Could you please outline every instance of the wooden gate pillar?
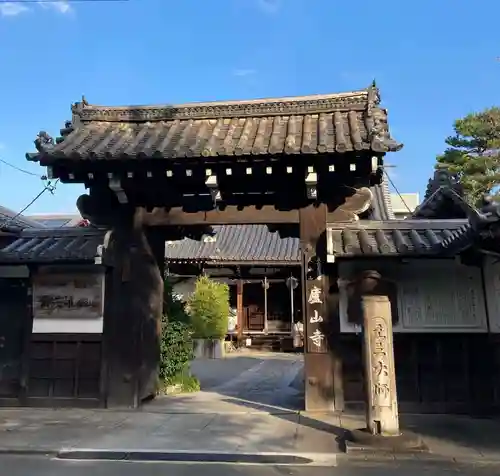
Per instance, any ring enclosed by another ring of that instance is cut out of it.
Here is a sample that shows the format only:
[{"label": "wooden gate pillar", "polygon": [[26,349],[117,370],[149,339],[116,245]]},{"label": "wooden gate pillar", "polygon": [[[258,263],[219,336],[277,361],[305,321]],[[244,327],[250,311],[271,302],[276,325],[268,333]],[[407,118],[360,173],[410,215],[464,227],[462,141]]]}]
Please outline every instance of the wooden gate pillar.
[{"label": "wooden gate pillar", "polygon": [[399,435],[399,424],[395,369],[391,307],[390,298],[386,295],[382,294],[381,277],[377,271],[365,271],[358,276],[356,281],[355,298],[359,300],[363,323],[363,352],[365,376],[366,406],[366,418],[367,428],[372,435],[393,436]]},{"label": "wooden gate pillar", "polygon": [[237,342],[240,346],[243,336],[244,319],[243,312],[244,312],[243,305],[243,288],[244,286],[242,278],[237,281],[237,338]]},{"label": "wooden gate pillar", "polygon": [[137,407],[143,399],[153,395],[156,390],[159,366],[160,352],[161,320],[163,301],[163,278],[161,271],[164,259],[160,259],[158,255],[163,253],[158,236],[148,236],[142,225],[142,209],[136,209],[134,213],[120,221],[111,230],[104,261],[110,268],[107,274],[105,290],[104,337],[106,368],[105,387],[108,407]]},{"label": "wooden gate pillar", "polygon": [[327,209],[326,205],[322,204],[318,206],[312,205],[300,210],[300,238],[302,257],[302,301],[304,332],[305,386],[305,410],[310,411],[332,411],[339,410],[337,401],[339,397],[335,391],[338,386],[336,381],[339,377],[336,352],[330,345],[333,327],[328,318],[331,314],[327,309],[327,299],[326,278],[323,273],[326,256],[326,227]]}]

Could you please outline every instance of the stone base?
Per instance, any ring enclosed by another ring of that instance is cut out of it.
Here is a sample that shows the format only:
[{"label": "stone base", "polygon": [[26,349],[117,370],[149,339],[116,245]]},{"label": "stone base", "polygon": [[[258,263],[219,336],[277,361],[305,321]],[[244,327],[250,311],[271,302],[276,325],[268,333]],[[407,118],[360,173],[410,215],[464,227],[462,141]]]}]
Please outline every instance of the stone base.
[{"label": "stone base", "polygon": [[218,359],[223,358],[225,354],[224,349],[224,341],[220,339],[194,339],[193,343],[194,349],[193,349],[195,358],[210,359]]},{"label": "stone base", "polygon": [[380,451],[394,453],[423,452],[427,452],[428,448],[419,435],[406,431],[396,436],[391,436],[373,435],[366,429],[358,429],[356,430],[347,430],[345,437],[345,445],[347,453],[359,451],[364,451],[372,453]]}]

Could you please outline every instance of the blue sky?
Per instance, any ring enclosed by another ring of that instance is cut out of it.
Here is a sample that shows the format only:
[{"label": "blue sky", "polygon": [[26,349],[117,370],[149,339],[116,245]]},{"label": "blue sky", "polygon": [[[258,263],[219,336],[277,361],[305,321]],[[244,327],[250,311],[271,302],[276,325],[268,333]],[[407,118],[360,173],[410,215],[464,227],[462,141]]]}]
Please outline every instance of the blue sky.
[{"label": "blue sky", "polygon": [[[35,173],[43,173],[43,168],[25,161],[25,152],[35,150],[32,142],[39,130],[43,129],[56,136],[64,121],[70,118],[70,104],[85,95],[90,103],[115,105],[251,98],[336,92],[367,87],[374,77],[380,87],[383,103],[388,109],[392,134],[406,146],[401,151],[387,156],[387,162],[396,165],[390,172],[400,192],[424,192],[436,155],[443,150],[445,137],[451,133],[454,120],[470,112],[499,104],[500,68],[500,34],[498,27],[500,4],[499,0],[422,0],[418,2],[360,0],[349,2],[333,0],[133,0],[126,2],[59,3],[42,5],[36,3],[12,4],[0,0],[0,157]],[[0,164],[0,204],[19,211],[43,188],[41,181]],[[54,195],[46,194],[29,209],[30,213],[74,211],[76,199],[84,187],[59,185]]]}]

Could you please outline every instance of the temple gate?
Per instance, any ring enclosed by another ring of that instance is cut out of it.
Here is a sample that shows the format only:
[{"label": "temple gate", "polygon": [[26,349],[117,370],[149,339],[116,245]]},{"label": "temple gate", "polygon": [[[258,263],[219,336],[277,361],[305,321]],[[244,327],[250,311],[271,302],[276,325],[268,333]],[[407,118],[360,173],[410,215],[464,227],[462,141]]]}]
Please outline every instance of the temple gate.
[{"label": "temple gate", "polygon": [[138,406],[142,400],[154,393],[158,370],[160,326],[163,298],[163,270],[165,241],[190,236],[197,238],[210,231],[210,226],[224,224],[264,224],[279,234],[300,236],[303,274],[302,291],[305,332],[306,410],[341,410],[343,406],[339,357],[336,353],[339,323],[336,311],[336,263],[326,260],[326,223],[352,223],[369,207],[373,197],[369,187],[381,183],[384,154],[403,147],[389,136],[387,111],[380,107],[379,91],[374,84],[365,90],[337,94],[258,100],[201,103],[172,106],[107,107],[91,105],[84,99],[72,106],[72,117],[56,141],[42,131],[35,142],[38,152],[27,156],[48,168],[48,176],[64,183],[80,183],[86,186],[88,194],[80,196],[77,205],[83,217],[109,230],[101,253],[103,262],[107,267],[104,320],[104,349],[107,368],[105,382],[108,406]]}]

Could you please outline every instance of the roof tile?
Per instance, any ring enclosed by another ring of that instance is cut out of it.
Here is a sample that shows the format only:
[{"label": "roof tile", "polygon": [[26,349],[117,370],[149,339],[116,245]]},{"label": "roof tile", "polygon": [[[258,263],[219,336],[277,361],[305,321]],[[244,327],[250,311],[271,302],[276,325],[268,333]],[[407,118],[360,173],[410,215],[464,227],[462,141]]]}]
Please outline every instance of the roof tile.
[{"label": "roof tile", "polygon": [[[310,154],[367,150],[382,152],[399,150],[402,146],[390,137],[387,122],[387,111],[378,106],[380,100],[378,91],[374,86],[365,90],[348,93],[258,100],[184,104],[179,106],[144,106],[112,107],[94,106],[84,102],[74,104],[73,111],[76,122],[74,127],[64,129],[65,139],[60,141],[45,140],[40,156],[29,154],[29,160],[40,160],[46,162],[60,158],[80,159],[209,157],[241,155]],[[39,138],[37,148],[42,145]]]},{"label": "roof tile", "polygon": [[214,227],[214,237],[199,241],[186,238],[178,241],[167,242],[165,254],[167,261],[219,261],[278,262],[300,262],[299,240],[294,238],[281,238],[277,232],[270,232],[266,225],[225,225]]},{"label": "roof tile", "polygon": [[0,262],[6,263],[17,262],[44,262],[85,261],[93,261],[97,252],[97,247],[103,243],[104,237],[104,232],[100,230],[85,228],[60,228],[56,229],[23,230],[16,240],[7,246],[0,250]]},{"label": "roof tile", "polygon": [[467,220],[391,220],[386,222],[374,221],[360,222],[354,226],[340,228],[333,225],[329,226],[327,236],[327,246],[328,254],[340,257],[373,256],[408,255],[416,256],[442,253],[447,248],[446,244],[453,236],[461,236],[469,227]]}]

